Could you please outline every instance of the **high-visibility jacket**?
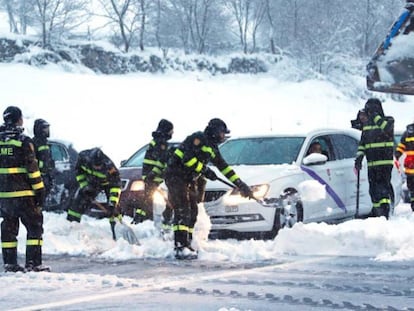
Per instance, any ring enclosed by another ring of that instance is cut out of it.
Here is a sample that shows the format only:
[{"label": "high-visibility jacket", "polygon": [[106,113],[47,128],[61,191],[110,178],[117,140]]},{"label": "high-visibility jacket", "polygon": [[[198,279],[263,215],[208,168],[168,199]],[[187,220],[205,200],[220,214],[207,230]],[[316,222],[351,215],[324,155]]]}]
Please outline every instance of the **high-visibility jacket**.
[{"label": "high-visibility jacket", "polygon": [[405,173],[408,175],[414,175],[414,123],[409,125],[408,125],[406,130],[403,134],[397,147],[395,153],[396,158],[399,159],[404,152],[406,155],[404,162]]},{"label": "high-visibility jacket", "polygon": [[391,117],[386,117],[378,114],[373,117],[365,124],[363,126],[360,142],[358,148],[357,156],[366,156],[368,165],[368,169],[376,167],[387,166],[393,166],[394,164],[393,160],[394,148],[394,119]]},{"label": "high-visibility jacket", "polygon": [[39,168],[42,174],[49,174],[49,175],[53,174],[53,173],[55,169],[55,163],[53,159],[51,154],[51,150],[47,140],[47,138],[35,136],[33,137],[33,141],[35,148],[35,152],[38,163]]},{"label": "high-visibility jacket", "polygon": [[218,145],[208,140],[207,136],[203,132],[199,131],[192,134],[185,139],[169,158],[166,174],[169,175],[174,175],[179,177],[186,182],[190,182],[198,178],[207,168],[207,164],[210,162],[219,169],[222,174],[230,181],[234,183],[236,181],[241,179],[239,177],[235,172],[227,163],[223,158],[218,148]]},{"label": "high-visibility jacket", "polygon": [[80,152],[75,168],[76,172],[76,177],[80,188],[91,187],[95,190],[105,189],[109,189],[109,202],[116,206],[118,205],[121,191],[121,183],[119,171],[111,160],[104,154],[105,158],[98,169],[94,164],[90,156],[91,148]]},{"label": "high-visibility jacket", "polygon": [[8,127],[2,126],[0,129],[0,200],[12,199],[30,197],[35,197],[37,205],[42,205],[44,200],[44,194],[45,190],[41,175],[35,155],[34,145],[31,138],[23,134],[23,129],[16,127]]},{"label": "high-visibility jacket", "polygon": [[166,168],[167,164],[168,154],[168,142],[164,139],[156,137],[150,142],[144,157],[143,164],[142,178],[145,180],[149,175],[151,180],[152,181],[158,184],[162,183],[164,179],[164,172]]}]

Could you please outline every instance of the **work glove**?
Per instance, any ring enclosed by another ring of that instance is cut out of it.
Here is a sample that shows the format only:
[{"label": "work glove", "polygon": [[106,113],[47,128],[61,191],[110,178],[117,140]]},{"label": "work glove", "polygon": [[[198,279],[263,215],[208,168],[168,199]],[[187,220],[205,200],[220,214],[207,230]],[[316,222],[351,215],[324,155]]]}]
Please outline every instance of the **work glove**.
[{"label": "work glove", "polygon": [[355,169],[359,171],[360,170],[362,169],[362,165],[363,155],[359,155],[355,160],[355,164],[354,165]]},{"label": "work glove", "polygon": [[203,173],[203,174],[207,179],[212,180],[212,181],[217,180],[217,176],[214,171],[207,167],[206,168]]},{"label": "work glove", "polygon": [[248,185],[239,179],[235,182],[236,185],[239,189],[240,193],[243,197],[250,198],[254,198],[253,193]]}]

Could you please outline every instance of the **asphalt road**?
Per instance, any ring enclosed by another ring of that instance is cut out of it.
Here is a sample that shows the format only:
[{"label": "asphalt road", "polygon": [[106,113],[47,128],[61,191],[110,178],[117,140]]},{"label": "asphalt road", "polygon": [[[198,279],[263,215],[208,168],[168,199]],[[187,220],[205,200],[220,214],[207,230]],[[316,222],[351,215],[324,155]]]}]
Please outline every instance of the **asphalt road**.
[{"label": "asphalt road", "polygon": [[414,262],[387,263],[374,261],[364,257],[308,257],[288,256],[269,261],[246,264],[207,262],[198,260],[190,261],[164,260],[134,260],[115,262],[83,257],[45,256],[44,262],[53,266],[52,281],[65,279],[65,275],[100,275],[104,280],[116,275],[118,284],[97,289],[95,285],[88,288],[70,288],[63,297],[61,291],[50,291],[41,302],[17,310],[182,310],[346,310],[414,310]]}]

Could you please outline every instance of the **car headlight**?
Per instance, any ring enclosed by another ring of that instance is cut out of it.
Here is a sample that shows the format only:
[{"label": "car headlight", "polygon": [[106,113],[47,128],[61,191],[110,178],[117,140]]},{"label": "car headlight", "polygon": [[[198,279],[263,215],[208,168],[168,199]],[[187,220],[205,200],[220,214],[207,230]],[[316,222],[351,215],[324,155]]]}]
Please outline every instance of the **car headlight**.
[{"label": "car headlight", "polygon": [[133,191],[143,191],[144,189],[144,181],[142,180],[136,180],[138,181],[134,181],[131,185],[130,190]]},{"label": "car headlight", "polygon": [[153,200],[154,204],[158,204],[163,205],[165,206],[166,202],[166,199],[168,195],[165,191],[161,189],[157,189],[153,194]]},{"label": "car headlight", "polygon": [[[269,189],[269,185],[267,184],[259,184],[261,185],[256,185],[250,186],[251,189],[253,193],[253,196],[257,199],[263,199],[266,195]],[[236,188],[232,191],[231,195],[240,195],[240,192],[238,188]]]}]

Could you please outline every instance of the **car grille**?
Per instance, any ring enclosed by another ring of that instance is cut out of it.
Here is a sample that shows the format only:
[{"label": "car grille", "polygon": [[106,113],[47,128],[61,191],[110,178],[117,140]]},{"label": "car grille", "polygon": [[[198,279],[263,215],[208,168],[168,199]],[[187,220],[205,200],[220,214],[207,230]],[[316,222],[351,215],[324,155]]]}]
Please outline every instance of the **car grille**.
[{"label": "car grille", "polygon": [[211,202],[217,200],[221,197],[227,192],[225,191],[206,191],[205,193],[204,202]]}]

